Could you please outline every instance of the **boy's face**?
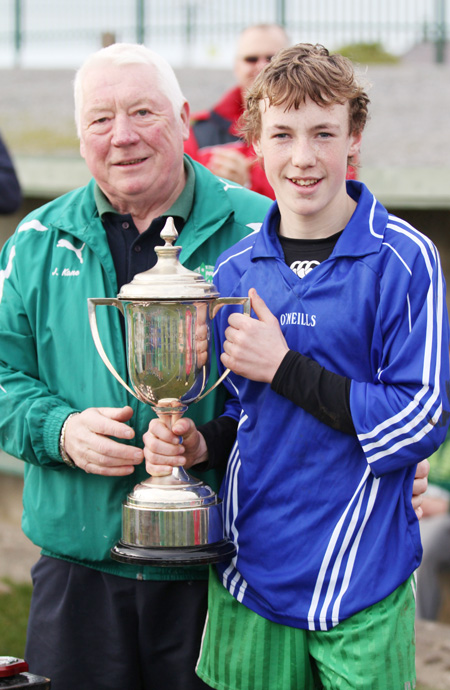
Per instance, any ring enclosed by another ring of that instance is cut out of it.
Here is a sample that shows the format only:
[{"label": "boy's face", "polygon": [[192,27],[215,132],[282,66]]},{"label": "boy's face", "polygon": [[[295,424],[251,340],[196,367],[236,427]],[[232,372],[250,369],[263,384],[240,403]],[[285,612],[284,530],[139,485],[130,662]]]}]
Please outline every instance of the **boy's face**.
[{"label": "boy's face", "polygon": [[282,218],[282,228],[294,224],[294,228],[301,219],[317,221],[317,225],[325,230],[325,237],[341,230],[344,226],[335,229],[334,225],[338,225],[345,221],[349,198],[345,186],[348,157],[356,154],[359,149],[361,134],[349,134],[349,104],[321,107],[308,98],[299,108],[285,111],[284,106],[267,106],[265,101],[261,101],[261,137],[255,144],[255,151],[263,160],[266,175],[275,192]]}]

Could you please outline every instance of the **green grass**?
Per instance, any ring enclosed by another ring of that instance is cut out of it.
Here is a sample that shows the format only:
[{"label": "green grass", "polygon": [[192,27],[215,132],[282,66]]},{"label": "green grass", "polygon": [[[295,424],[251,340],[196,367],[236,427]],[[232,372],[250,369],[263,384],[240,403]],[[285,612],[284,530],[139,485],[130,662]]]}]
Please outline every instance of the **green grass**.
[{"label": "green grass", "polygon": [[79,141],[77,137],[73,120],[65,119],[60,119],[56,124],[38,123],[30,115],[22,113],[12,120],[10,115],[0,114],[0,131],[7,133],[6,140],[9,149],[16,154],[33,155],[70,155],[75,154],[79,156]]},{"label": "green grass", "polygon": [[3,579],[0,581],[6,585],[8,591],[0,593],[0,656],[15,656],[20,658],[24,658],[26,631],[31,597],[32,589],[32,584],[24,583],[17,584],[8,579]]},{"label": "green grass", "polygon": [[19,126],[14,130],[10,129],[8,133],[8,147],[17,154],[38,155],[61,154],[75,154],[79,155],[79,142],[76,136],[69,132],[51,130],[43,127],[28,129],[23,126]]},{"label": "green grass", "polygon": [[400,58],[385,51],[379,43],[356,43],[343,46],[335,52],[341,54],[355,62],[363,64],[393,64],[398,63]]}]

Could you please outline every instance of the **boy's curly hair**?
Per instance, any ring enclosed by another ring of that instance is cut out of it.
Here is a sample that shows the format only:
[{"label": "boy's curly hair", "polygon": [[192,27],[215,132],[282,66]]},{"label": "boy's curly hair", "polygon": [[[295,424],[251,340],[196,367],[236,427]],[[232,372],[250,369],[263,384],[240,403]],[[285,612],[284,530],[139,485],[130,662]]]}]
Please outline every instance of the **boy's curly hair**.
[{"label": "boy's curly hair", "polygon": [[367,120],[369,99],[363,87],[357,80],[352,62],[339,54],[332,55],[323,45],[305,44],[296,45],[279,52],[258,76],[247,94],[245,111],[240,119],[239,128],[246,141],[250,145],[261,136],[261,115],[260,104],[261,100],[267,100],[268,104],[276,106],[284,105],[286,110],[297,108],[309,98],[319,105],[323,106],[349,103],[349,133],[362,133]]}]

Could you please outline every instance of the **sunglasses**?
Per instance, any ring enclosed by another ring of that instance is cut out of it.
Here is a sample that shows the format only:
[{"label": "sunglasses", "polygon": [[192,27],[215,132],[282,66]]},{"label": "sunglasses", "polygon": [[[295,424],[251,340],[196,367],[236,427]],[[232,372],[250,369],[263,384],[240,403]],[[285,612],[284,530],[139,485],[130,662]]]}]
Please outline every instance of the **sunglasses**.
[{"label": "sunglasses", "polygon": [[267,62],[269,63],[273,57],[273,55],[269,55],[265,56],[246,56],[242,58],[243,61],[250,64],[256,64],[259,60],[263,59]]}]

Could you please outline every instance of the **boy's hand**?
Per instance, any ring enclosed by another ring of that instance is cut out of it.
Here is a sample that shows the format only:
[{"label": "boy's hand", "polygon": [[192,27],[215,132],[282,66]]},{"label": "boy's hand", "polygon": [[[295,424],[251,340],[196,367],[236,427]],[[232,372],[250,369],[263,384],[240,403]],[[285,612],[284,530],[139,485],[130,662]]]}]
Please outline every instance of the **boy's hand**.
[{"label": "boy's hand", "polygon": [[226,339],[223,346],[224,351],[219,358],[225,367],[237,374],[255,381],[271,383],[278,368],[289,349],[277,319],[258,295],[253,287],[249,292],[252,307],[258,319],[250,318],[246,315],[234,313],[230,316],[225,334]]},{"label": "boy's hand", "polygon": [[148,431],[143,435],[144,445],[144,454],[147,472],[154,476],[160,476],[171,474],[173,467],[182,466],[187,469],[194,465],[207,460],[207,452],[206,443],[203,436],[197,429],[194,422],[188,418],[182,418],[175,422],[171,430],[161,419],[153,419],[150,423]]}]

